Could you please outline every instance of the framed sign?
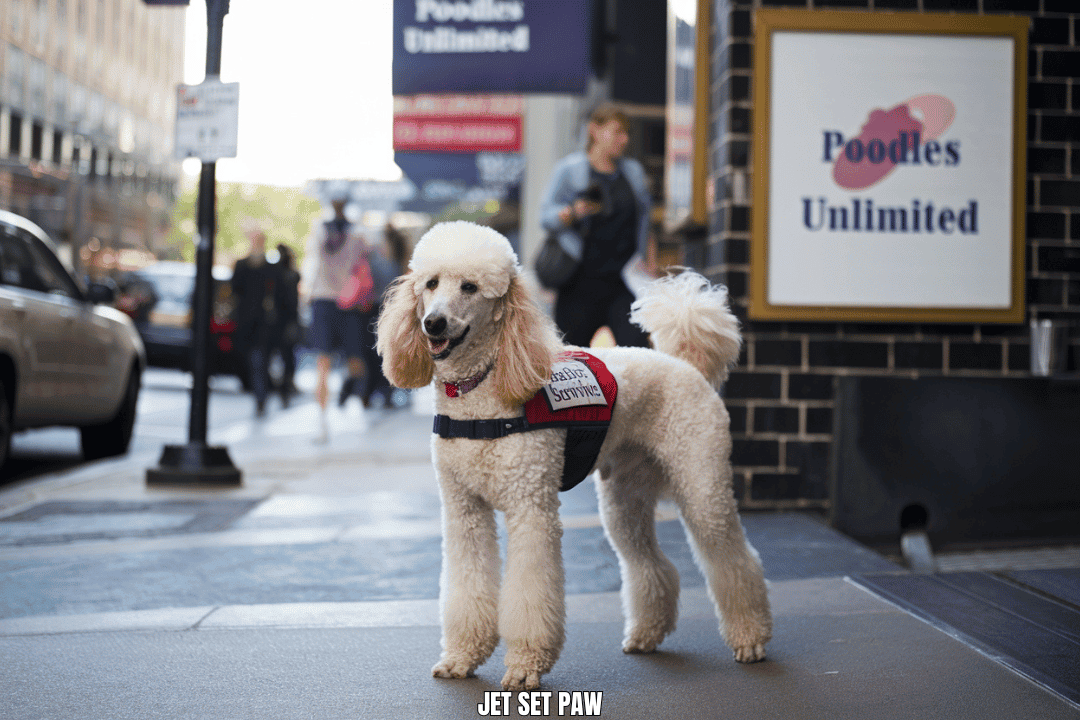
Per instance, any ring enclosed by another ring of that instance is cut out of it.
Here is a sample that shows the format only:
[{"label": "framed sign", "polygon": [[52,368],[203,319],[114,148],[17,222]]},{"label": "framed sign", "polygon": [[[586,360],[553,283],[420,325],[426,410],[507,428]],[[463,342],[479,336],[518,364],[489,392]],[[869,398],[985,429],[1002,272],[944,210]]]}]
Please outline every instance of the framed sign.
[{"label": "framed sign", "polygon": [[754,188],[750,313],[754,319],[781,320],[1019,323],[1024,319],[1025,142],[1028,18],[965,15],[759,10],[755,17],[755,101]]}]

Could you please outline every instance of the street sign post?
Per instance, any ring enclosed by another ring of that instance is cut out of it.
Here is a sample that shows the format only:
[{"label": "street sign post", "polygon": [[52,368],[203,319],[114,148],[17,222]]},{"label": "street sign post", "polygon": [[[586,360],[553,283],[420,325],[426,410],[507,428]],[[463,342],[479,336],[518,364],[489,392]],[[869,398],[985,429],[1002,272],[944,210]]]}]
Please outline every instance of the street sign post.
[{"label": "street sign post", "polygon": [[[202,160],[198,200],[196,248],[196,282],[193,301],[192,324],[192,385],[188,443],[184,445],[165,445],[158,467],[147,469],[146,482],[150,485],[191,485],[238,486],[242,484],[240,471],[233,464],[226,448],[208,446],[207,429],[210,372],[209,360],[210,325],[212,314],[212,274],[216,220],[216,157],[235,156],[235,112],[237,91],[223,90],[219,79],[223,19],[229,8],[229,0],[206,0],[208,29],[206,79],[194,97],[205,99],[203,105],[212,109],[204,116],[192,111],[190,123],[195,127],[194,155]],[[219,154],[223,148],[223,128],[232,122],[232,155]]]}]

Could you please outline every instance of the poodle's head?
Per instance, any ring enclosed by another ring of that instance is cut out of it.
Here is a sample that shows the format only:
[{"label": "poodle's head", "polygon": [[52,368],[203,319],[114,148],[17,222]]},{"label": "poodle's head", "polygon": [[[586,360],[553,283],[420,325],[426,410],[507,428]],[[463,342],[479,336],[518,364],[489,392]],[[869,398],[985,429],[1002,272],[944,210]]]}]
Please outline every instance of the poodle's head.
[{"label": "poodle's head", "polygon": [[408,268],[426,280],[444,273],[470,277],[483,297],[490,299],[504,296],[508,290],[511,280],[520,274],[518,259],[509,241],[495,229],[465,221],[456,221],[437,224],[426,233],[414,249]]},{"label": "poodle's head", "polygon": [[507,293],[511,283],[519,274],[517,257],[508,241],[494,229],[466,222],[459,221],[436,225],[423,237],[414,250],[410,266],[413,276],[413,291],[419,298],[421,329],[428,341],[432,358],[437,361],[448,359],[468,338],[469,333],[482,336],[491,332],[503,313],[501,300]]},{"label": "poodle's head", "polygon": [[494,379],[504,383],[500,391],[514,401],[529,396],[549,377],[552,354],[559,344],[552,324],[529,299],[521,281],[517,257],[507,239],[493,229],[466,221],[440,223],[427,232],[415,248],[408,272],[391,289],[378,324],[378,349],[384,360],[384,371],[390,380],[400,387],[417,387],[428,383],[437,371],[442,380],[460,380],[494,363]]}]

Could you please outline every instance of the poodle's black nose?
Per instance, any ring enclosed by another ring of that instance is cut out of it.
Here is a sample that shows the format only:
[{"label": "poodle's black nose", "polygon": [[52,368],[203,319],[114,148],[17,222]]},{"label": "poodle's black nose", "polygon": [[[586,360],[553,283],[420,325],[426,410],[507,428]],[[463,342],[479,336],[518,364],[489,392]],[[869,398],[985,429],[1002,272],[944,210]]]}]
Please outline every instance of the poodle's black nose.
[{"label": "poodle's black nose", "polygon": [[445,331],[447,326],[447,322],[445,318],[441,316],[437,316],[433,317],[429,317],[424,319],[424,326],[427,333],[432,336],[441,336]]}]

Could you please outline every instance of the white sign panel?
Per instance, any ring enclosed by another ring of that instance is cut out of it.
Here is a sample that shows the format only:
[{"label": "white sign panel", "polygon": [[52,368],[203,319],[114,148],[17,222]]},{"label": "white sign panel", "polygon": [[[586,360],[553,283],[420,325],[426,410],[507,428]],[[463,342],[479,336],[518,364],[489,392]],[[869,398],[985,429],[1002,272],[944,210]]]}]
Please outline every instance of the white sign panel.
[{"label": "white sign panel", "polygon": [[814,308],[865,310],[880,310],[892,319],[901,319],[905,311],[978,311],[1011,313],[1016,300],[1017,227],[1022,228],[1022,174],[1016,168],[1016,38],[1007,35],[898,32],[809,32],[777,28],[772,32],[769,65],[767,156],[765,195],[767,212],[755,229],[768,251],[754,256],[766,281],[756,287],[758,315],[784,316],[784,308],[799,308],[793,315],[812,316]]},{"label": "white sign panel", "polygon": [[179,85],[177,91],[177,112],[174,155],[176,159],[198,158],[206,163],[223,158],[236,157],[238,132],[239,83],[225,83],[215,80],[207,80],[197,86]]},{"label": "white sign panel", "polygon": [[605,406],[607,402],[599,382],[591,370],[585,363],[577,361],[561,361],[553,364],[550,382],[543,387],[552,410],[561,410],[569,408],[593,405]]}]

